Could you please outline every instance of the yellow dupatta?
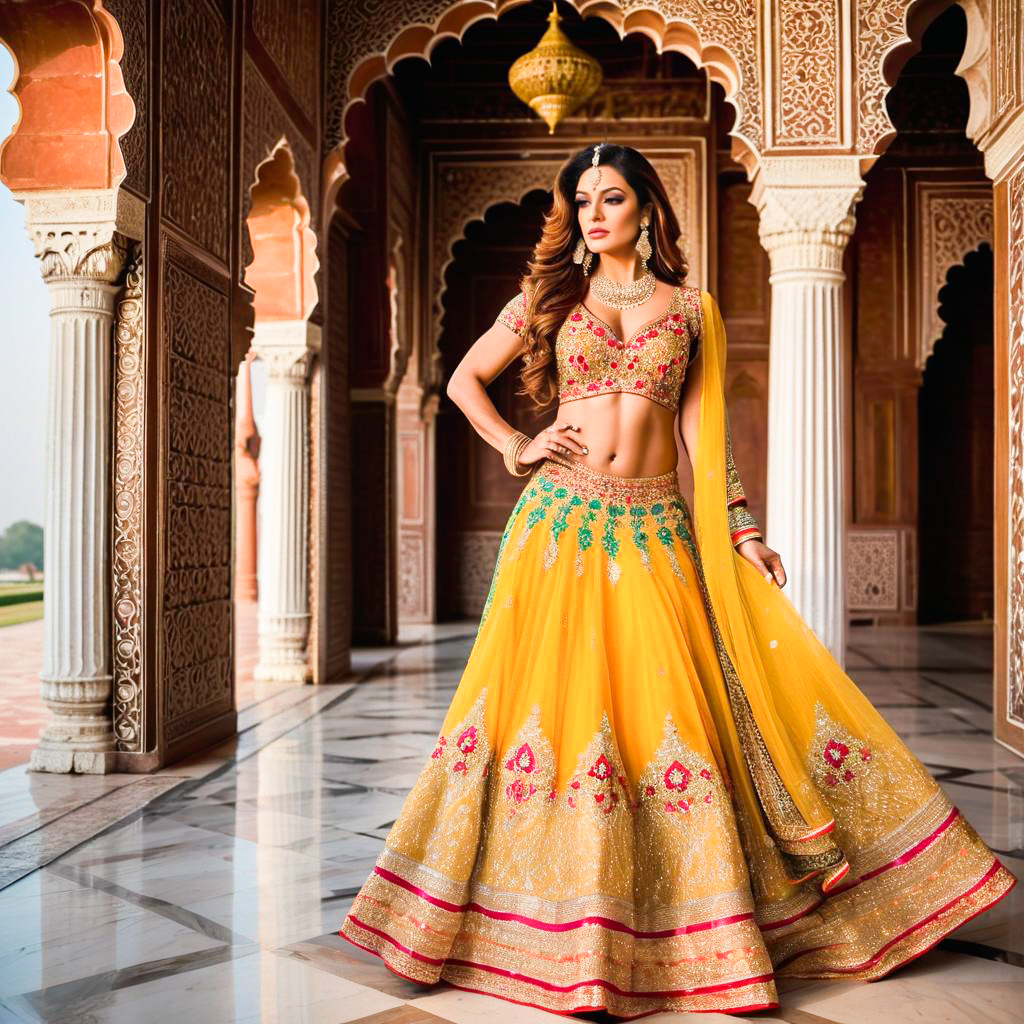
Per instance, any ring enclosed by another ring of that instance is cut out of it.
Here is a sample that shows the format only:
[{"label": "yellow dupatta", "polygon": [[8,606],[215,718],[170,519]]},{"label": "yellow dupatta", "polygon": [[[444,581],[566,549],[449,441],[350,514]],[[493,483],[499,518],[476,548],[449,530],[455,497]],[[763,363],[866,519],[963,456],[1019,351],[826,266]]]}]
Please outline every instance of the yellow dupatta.
[{"label": "yellow dupatta", "polygon": [[793,883],[820,873],[825,892],[839,881],[850,866],[833,838],[834,818],[805,767],[804,756],[814,731],[814,693],[835,674],[849,680],[773,581],[769,582],[733,548],[727,511],[725,371],[727,334],[716,302],[709,293],[701,291],[701,338],[703,367],[697,452],[694,467],[695,524],[707,610],[743,755],[755,789],[765,829],[776,844]]}]

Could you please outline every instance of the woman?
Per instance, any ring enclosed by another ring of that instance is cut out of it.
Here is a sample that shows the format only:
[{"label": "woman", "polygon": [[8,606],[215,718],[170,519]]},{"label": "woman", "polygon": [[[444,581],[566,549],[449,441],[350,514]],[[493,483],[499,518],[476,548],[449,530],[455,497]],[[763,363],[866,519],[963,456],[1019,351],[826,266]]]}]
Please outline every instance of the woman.
[{"label": "woman", "polygon": [[[575,154],[557,173],[554,200],[522,288],[457,367],[447,391],[514,474],[530,475],[507,522],[475,644],[428,761],[389,833],[384,850],[339,931],[411,980],[452,984],[562,1013],[601,1009],[626,1019],[668,1009],[741,1013],[778,1006],[775,977],[879,979],[1008,893],[1016,882],[779,592],[786,574],[749,513],[732,459],[724,402],[725,331],[711,295],[686,285],[677,222],[655,169],[630,147],[599,143]],[[533,439],[510,428],[487,398],[485,386],[521,355],[525,390],[540,404],[560,398],[554,421]],[[676,474],[682,453],[693,466],[696,529]]]}]

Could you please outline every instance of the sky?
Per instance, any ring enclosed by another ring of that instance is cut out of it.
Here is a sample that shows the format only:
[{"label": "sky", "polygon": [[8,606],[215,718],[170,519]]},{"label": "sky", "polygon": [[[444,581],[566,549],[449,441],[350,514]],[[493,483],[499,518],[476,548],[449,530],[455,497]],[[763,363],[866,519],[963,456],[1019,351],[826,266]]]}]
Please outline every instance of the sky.
[{"label": "sky", "polygon": [[[21,518],[43,525],[44,448],[49,334],[49,296],[24,225],[24,209],[0,183],[0,532]],[[0,45],[0,140],[7,137],[19,116],[18,103],[7,90],[13,82],[14,64],[8,49]]]},{"label": "sky", "polygon": [[[49,344],[49,295],[38,268],[38,262],[25,228],[23,206],[14,199],[7,187],[0,182],[0,534],[12,523],[24,519],[43,525],[44,493],[44,454]],[[14,63],[8,50],[0,44],[0,141],[7,137],[18,118],[18,103],[8,90],[14,82]],[[258,361],[252,367],[255,420],[260,424],[264,407],[265,369]]]}]

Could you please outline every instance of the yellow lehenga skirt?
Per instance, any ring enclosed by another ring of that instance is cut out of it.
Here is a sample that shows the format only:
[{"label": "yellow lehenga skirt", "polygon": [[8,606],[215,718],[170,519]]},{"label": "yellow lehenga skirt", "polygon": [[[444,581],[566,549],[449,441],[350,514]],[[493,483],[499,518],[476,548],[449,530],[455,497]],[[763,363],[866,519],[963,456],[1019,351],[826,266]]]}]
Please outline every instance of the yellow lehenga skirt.
[{"label": "yellow lehenga skirt", "polygon": [[[707,524],[722,516],[719,532],[698,536],[675,473],[629,478],[550,458],[536,465],[507,521],[475,643],[431,754],[387,836],[385,847],[342,923],[340,936],[381,957],[392,971],[417,982],[450,984],[564,1014],[600,1009],[628,1019],[666,1010],[740,1013],[778,1006],[775,977],[877,979],[921,953],[1006,894],[1016,881],[871,704],[819,643],[785,596],[729,548],[718,452],[700,456],[697,510]],[[710,391],[700,430],[718,440],[718,389]]]}]

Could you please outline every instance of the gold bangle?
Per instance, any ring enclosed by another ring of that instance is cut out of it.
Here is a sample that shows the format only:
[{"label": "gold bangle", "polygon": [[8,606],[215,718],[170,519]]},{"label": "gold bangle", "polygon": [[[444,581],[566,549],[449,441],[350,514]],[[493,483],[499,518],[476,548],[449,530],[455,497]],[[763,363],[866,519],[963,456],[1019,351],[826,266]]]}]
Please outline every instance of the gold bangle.
[{"label": "gold bangle", "polygon": [[515,476],[528,476],[532,471],[532,467],[528,466],[524,468],[520,469],[519,456],[530,443],[532,439],[526,434],[522,434],[517,440],[516,444],[510,447],[509,461],[508,462],[510,472]]},{"label": "gold bangle", "polygon": [[520,471],[518,460],[519,456],[532,440],[529,436],[520,431],[516,431],[506,440],[503,450],[503,456],[505,467],[512,476],[527,476],[532,470],[532,466]]}]

